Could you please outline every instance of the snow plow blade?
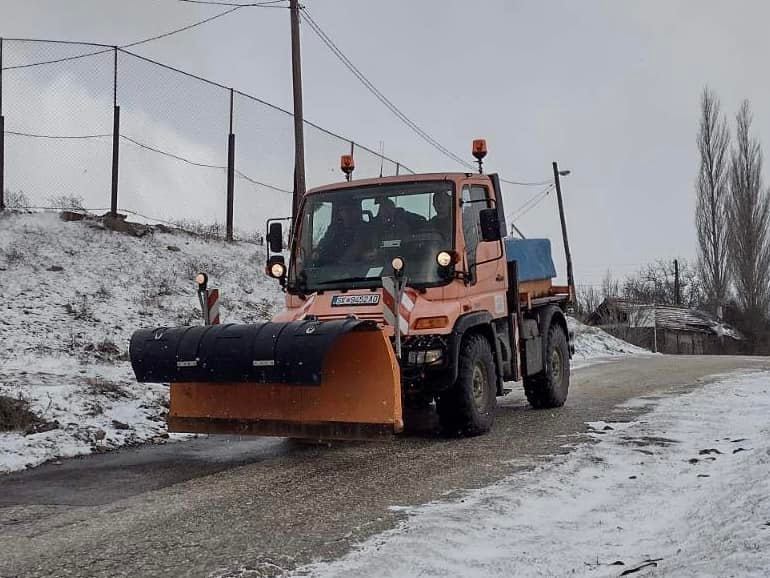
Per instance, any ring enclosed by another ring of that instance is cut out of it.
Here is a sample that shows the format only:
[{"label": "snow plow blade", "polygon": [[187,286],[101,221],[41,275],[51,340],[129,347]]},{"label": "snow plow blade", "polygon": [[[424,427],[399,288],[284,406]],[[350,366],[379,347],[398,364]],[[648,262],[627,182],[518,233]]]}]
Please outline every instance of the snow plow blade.
[{"label": "snow plow blade", "polygon": [[171,383],[168,428],[170,432],[245,434],[323,439],[369,439],[392,435],[403,430],[400,373],[389,339],[375,323],[351,318],[326,322],[306,321],[244,325],[219,325],[139,330],[131,338],[130,355],[133,368],[139,382]]}]

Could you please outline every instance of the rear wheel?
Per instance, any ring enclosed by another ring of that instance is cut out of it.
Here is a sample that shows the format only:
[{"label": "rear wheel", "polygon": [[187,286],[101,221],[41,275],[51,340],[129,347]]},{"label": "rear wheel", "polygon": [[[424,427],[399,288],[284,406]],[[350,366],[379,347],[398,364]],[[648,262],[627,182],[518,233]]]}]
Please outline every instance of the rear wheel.
[{"label": "rear wheel", "polygon": [[441,393],[436,402],[437,410],[442,431],[447,435],[475,436],[487,432],[491,428],[495,418],[497,382],[494,360],[489,342],[484,336],[475,334],[466,337],[462,343],[459,359],[458,376],[456,382],[447,390]]},{"label": "rear wheel", "polygon": [[536,409],[554,408],[563,406],[567,398],[570,378],[569,352],[566,334],[561,326],[553,324],[548,331],[545,351],[544,370],[536,375],[524,378],[524,388],[526,396],[531,406]]}]

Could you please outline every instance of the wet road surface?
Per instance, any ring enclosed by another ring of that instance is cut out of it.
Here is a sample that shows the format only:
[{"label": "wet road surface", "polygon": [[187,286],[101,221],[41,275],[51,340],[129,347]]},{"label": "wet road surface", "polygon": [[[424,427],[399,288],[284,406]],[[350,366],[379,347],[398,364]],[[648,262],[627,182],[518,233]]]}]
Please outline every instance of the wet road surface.
[{"label": "wet road surface", "polygon": [[569,449],[565,446],[582,440],[587,421],[631,419],[640,410],[618,409],[618,405],[631,398],[683,392],[716,375],[740,369],[768,369],[770,360],[764,358],[653,356],[594,365],[573,372],[570,396],[564,409],[539,411],[530,409],[519,389],[500,401],[495,429],[488,435],[470,439],[443,439],[432,434],[433,416],[423,415],[421,431],[389,441],[307,445],[282,439],[221,437],[137,448],[75,459],[0,478],[0,576],[151,576],[276,575],[313,560],[337,557],[362,538],[393,526],[400,516],[388,507],[412,505],[447,497],[458,490],[486,486],[517,470]]}]

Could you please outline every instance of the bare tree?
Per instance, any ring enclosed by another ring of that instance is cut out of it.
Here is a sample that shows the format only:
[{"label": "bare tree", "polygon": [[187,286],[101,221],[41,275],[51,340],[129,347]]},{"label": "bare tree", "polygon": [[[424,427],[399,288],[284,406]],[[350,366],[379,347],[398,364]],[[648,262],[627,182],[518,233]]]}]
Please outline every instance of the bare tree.
[{"label": "bare tree", "polygon": [[758,329],[766,318],[770,299],[770,244],[768,240],[768,226],[770,222],[770,194],[763,188],[762,173],[762,150],[758,139],[751,134],[752,115],[749,102],[745,100],[736,116],[736,141],[731,157],[729,181],[729,200],[727,204],[727,212],[729,228],[728,244],[738,301],[752,327]]},{"label": "bare tree", "polygon": [[[676,294],[675,267],[673,261],[658,260],[643,267],[636,273],[626,276],[623,285],[623,297],[630,301],[646,304],[676,305],[677,301]],[[699,276],[695,268],[689,265],[685,259],[679,259],[679,275],[680,301],[681,305],[690,308],[698,308],[702,305],[703,293]]]},{"label": "bare tree", "polygon": [[706,304],[716,313],[725,302],[729,285],[729,276],[727,228],[727,201],[729,190],[730,137],[726,117],[722,114],[719,99],[707,86],[701,95],[701,114],[697,142],[700,158],[700,167],[696,183],[696,225],[698,241],[698,270],[705,295]]},{"label": "bare tree", "polygon": [[608,269],[603,278],[600,286],[590,285],[578,285],[576,298],[576,313],[579,319],[584,319],[591,315],[605,300],[619,297],[621,287],[619,281],[613,278],[612,271]]},{"label": "bare tree", "polygon": [[600,292],[597,287],[590,285],[578,285],[576,292],[576,315],[578,319],[583,320],[596,310],[603,300]]}]

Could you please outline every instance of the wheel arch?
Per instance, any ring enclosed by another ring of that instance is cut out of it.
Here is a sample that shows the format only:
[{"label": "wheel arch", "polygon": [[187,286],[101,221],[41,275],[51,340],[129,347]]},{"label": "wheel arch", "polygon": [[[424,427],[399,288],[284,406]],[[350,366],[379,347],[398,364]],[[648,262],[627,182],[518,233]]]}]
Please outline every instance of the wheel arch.
[{"label": "wheel arch", "polygon": [[[546,336],[548,333],[552,324],[558,325],[564,332],[567,341],[570,358],[572,357],[572,350],[568,326],[565,313],[560,308],[554,305],[549,305],[537,311],[537,317],[541,335]],[[543,358],[545,358],[546,339],[543,339]]]},{"label": "wheel arch", "polygon": [[502,390],[502,362],[496,341],[494,330],[492,326],[493,316],[487,311],[478,311],[465,314],[458,318],[450,335],[449,346],[450,362],[449,377],[452,384],[458,379],[460,350],[464,338],[470,335],[477,334],[482,335],[489,343],[495,363],[498,395]]}]

